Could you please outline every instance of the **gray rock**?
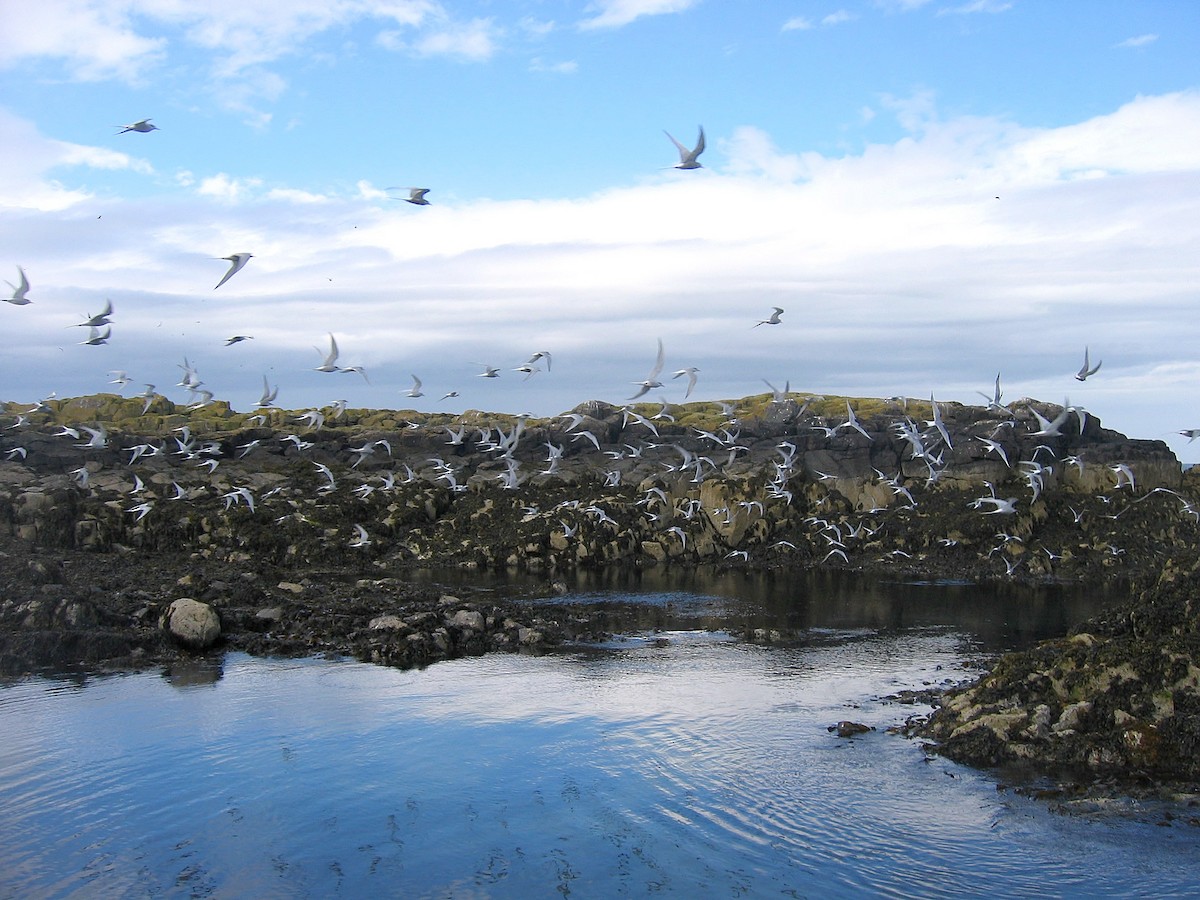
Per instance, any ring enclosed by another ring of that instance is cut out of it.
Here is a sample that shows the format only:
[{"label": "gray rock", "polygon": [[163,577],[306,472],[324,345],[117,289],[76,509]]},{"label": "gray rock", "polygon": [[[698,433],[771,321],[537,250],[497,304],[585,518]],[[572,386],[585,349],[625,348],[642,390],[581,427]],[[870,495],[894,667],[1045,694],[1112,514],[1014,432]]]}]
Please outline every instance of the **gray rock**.
[{"label": "gray rock", "polygon": [[164,626],[175,639],[191,649],[203,649],[212,645],[220,637],[221,629],[219,615],[210,605],[190,598],[181,598],[172,602],[164,617]]},{"label": "gray rock", "polygon": [[470,629],[476,631],[483,631],[485,627],[485,619],[481,612],[470,610],[458,610],[450,620],[450,624],[456,627]]}]

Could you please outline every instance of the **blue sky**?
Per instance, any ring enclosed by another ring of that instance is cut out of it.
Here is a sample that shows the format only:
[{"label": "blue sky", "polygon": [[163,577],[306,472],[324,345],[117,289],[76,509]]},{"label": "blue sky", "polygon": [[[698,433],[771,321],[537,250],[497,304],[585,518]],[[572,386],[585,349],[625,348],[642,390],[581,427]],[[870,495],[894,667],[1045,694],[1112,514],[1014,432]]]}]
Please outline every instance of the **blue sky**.
[{"label": "blue sky", "polygon": [[[0,397],[23,401],[104,391],[112,369],[184,403],[180,364],[186,356],[215,395],[248,410],[268,376],[285,408],[306,409],[346,398],[352,406],[556,414],[590,398],[622,403],[652,366],[659,336],[666,347],[665,387],[649,397],[683,400],[682,367],[700,367],[694,399],[727,399],[764,391],[763,379],[807,392],[977,401],[1000,370],[1006,398],[1070,399],[1131,436],[1167,439],[1187,462],[1200,458],[1176,431],[1200,426],[1197,297],[1200,283],[1200,6],[1188,3],[866,0],[844,3],[665,0],[438,2],[431,0],[215,0],[197,5],[161,0],[44,0],[0,5],[6,52],[1,61],[0,277],[16,282],[20,264],[33,284],[30,306],[0,305],[10,343],[0,362]],[[702,169],[680,172],[664,129],[690,145],[702,123],[709,138]],[[111,299],[115,308],[110,343],[83,347],[78,323]],[[330,333],[366,375],[315,372]],[[538,349],[553,352],[553,366],[527,379],[513,369]],[[244,250],[255,257],[217,292],[227,255]],[[391,186],[429,186],[430,207],[405,204]],[[1085,383],[1073,380],[1086,344],[1104,367]],[[162,130],[118,135],[114,126],[148,117]],[[781,325],[753,328],[775,305],[786,309]],[[501,367],[500,379],[478,378],[483,363]],[[415,372],[426,396],[404,397]],[[255,339],[224,347],[235,332]]]}]

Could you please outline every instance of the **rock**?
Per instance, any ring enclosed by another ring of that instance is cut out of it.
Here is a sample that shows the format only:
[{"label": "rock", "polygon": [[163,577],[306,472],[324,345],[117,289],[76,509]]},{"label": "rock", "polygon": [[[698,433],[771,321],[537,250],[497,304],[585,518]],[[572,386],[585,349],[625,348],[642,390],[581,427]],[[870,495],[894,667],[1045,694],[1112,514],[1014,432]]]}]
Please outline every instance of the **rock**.
[{"label": "rock", "polygon": [[485,626],[485,618],[480,612],[472,610],[459,610],[451,617],[449,621],[452,626],[469,629],[476,631],[483,631]]},{"label": "rock", "polygon": [[204,649],[215,643],[221,634],[220,620],[216,611],[209,605],[190,598],[180,598],[171,603],[164,617],[164,626],[173,637],[189,649]]},{"label": "rock", "polygon": [[402,618],[393,614],[388,614],[376,617],[369,621],[368,628],[371,630],[398,630],[408,627]]},{"label": "rock", "polygon": [[839,737],[846,738],[876,730],[871,726],[846,720],[842,720],[835,725],[830,726],[826,729],[831,732],[835,732]]},{"label": "rock", "polygon": [[1057,734],[1077,731],[1086,720],[1093,709],[1093,704],[1089,701],[1081,701],[1065,707],[1055,724],[1050,729]]}]

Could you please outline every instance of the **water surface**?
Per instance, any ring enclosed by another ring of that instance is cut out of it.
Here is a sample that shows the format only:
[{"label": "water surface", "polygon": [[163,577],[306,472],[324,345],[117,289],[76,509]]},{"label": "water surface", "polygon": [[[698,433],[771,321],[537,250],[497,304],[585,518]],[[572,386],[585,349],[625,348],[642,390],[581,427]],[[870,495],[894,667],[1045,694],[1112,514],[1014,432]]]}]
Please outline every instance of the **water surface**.
[{"label": "water surface", "polygon": [[[882,731],[920,709],[880,699],[897,691],[961,676],[963,659],[979,649],[978,637],[957,625],[816,626],[794,647],[764,647],[737,641],[724,631],[688,630],[628,635],[602,648],[582,647],[545,657],[498,655],[441,663],[423,671],[397,671],[345,661],[256,659],[242,655],[170,673],[22,680],[0,688],[0,897],[215,896],[595,897],[665,895],[686,897],[891,896],[1185,896],[1200,883],[1200,828],[1155,826],[1151,819],[1064,815],[998,787],[994,777],[928,757],[916,743]],[[679,592],[646,598],[648,605],[707,608],[721,598]],[[826,726],[848,718],[880,729],[852,740],[836,738]]]}]

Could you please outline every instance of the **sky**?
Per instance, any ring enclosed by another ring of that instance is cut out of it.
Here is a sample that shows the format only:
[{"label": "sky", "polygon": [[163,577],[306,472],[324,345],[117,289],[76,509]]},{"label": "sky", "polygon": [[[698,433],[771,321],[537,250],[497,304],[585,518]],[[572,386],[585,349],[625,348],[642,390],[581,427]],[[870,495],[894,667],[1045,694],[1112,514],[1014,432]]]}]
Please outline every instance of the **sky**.
[{"label": "sky", "polygon": [[[0,399],[23,402],[112,391],[134,396],[149,384],[179,404],[185,359],[216,397],[248,412],[269,382],[283,408],[303,411],[345,399],[352,408],[557,414],[591,399],[623,404],[650,375],[661,338],[665,368],[643,400],[684,401],[687,366],[699,369],[691,400],[734,399],[789,385],[794,392],[980,403],[1000,372],[1004,400],[1071,401],[1130,437],[1166,440],[1184,462],[1200,462],[1200,446],[1177,433],[1200,424],[1200,4],[1147,0],[472,0],[21,0],[0,5],[0,278],[17,285],[21,266],[30,281],[29,305],[0,304]],[[82,322],[112,301],[109,342],[87,346]],[[667,131],[691,148],[704,127],[703,167],[684,171]],[[317,372],[334,335],[341,365],[366,372]],[[232,253],[254,256],[218,290]],[[531,375],[515,370],[539,350],[551,353]],[[409,187],[429,188],[428,207],[405,202]],[[120,127],[149,117],[159,130],[120,133]],[[1077,382],[1086,347],[1099,372]],[[779,325],[755,324],[782,307]],[[424,396],[407,396],[416,374]]]}]

